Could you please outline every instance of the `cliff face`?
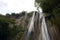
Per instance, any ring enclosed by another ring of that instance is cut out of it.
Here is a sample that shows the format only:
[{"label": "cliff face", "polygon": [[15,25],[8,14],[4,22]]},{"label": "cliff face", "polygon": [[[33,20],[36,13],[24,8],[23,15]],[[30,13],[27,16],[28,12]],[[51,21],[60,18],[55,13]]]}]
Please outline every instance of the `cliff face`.
[{"label": "cliff face", "polygon": [[17,35],[19,36],[15,37],[18,39],[15,40],[26,40],[27,38],[27,29],[29,26],[28,25],[30,21],[32,14],[31,16],[31,12],[30,14],[26,14],[23,16],[17,19],[16,20],[15,22],[17,23],[14,25],[18,25],[23,28],[24,32],[22,36],[21,37],[19,32]]},{"label": "cliff face", "polygon": [[[46,20],[48,32],[51,40],[60,40],[60,36],[59,31],[58,25],[57,27],[50,19],[49,20],[47,16]],[[39,16],[38,15],[40,14],[36,14],[35,16],[34,29],[35,40],[42,40],[41,37],[42,37],[41,32],[41,23],[39,21]],[[22,40],[27,39],[26,36],[27,36],[27,32],[25,32],[24,37],[23,35]],[[30,17],[29,16],[25,19],[28,20],[29,23],[29,19],[32,17]],[[31,40],[34,40],[32,39],[33,35],[31,33]],[[23,24],[22,20],[21,22],[21,24]],[[27,25],[26,26],[29,24],[27,22]],[[25,27],[26,28],[27,30],[27,27]],[[23,20],[24,22],[24,18]],[[24,23],[24,24],[25,24],[26,23]]]},{"label": "cliff face", "polygon": [[48,30],[51,40],[60,40],[60,36],[58,27],[50,21],[48,19],[47,22],[47,26]]},{"label": "cliff face", "polygon": [[[51,40],[60,40],[60,36],[59,29],[55,24],[51,23],[51,21],[47,20],[46,24],[47,22],[47,27],[49,35]],[[35,32],[36,38],[34,39],[40,40],[41,40],[41,36],[42,38],[41,33],[41,28],[40,30],[41,26],[39,28],[38,23],[39,22],[35,21]],[[40,39],[39,38],[40,36]]]},{"label": "cliff face", "polygon": [[[23,34],[22,32],[23,35],[21,37],[20,33],[20,31],[14,39],[15,40],[26,40],[27,38],[27,29],[29,26],[28,25],[32,15],[30,12],[30,14],[24,15],[20,17],[19,16],[17,20],[15,17],[16,21],[15,20],[16,24],[14,25],[19,25],[19,27],[23,27],[23,30],[25,30]],[[50,19],[50,16],[49,18],[47,17],[46,16],[46,20],[48,31],[49,35],[51,40],[60,40],[60,36],[58,28]],[[35,36],[35,40],[42,40],[41,37],[42,37],[41,34],[41,21],[39,19],[39,14],[36,13],[34,23],[34,32],[33,33],[35,34],[31,34],[31,40],[33,40],[33,36]],[[15,39],[16,38],[18,39]]]},{"label": "cliff face", "polygon": [[[48,32],[51,40],[60,40],[60,36],[58,27],[50,20],[50,17],[46,17],[46,20]],[[23,16],[18,19],[16,19],[16,25],[21,25],[19,26],[24,27],[22,28],[26,30],[25,31],[20,40],[26,40],[27,38],[27,28],[30,26],[28,26],[30,19],[32,15],[30,16],[29,17],[30,14],[26,16],[26,19],[25,16]],[[42,35],[41,34],[41,23],[39,21],[39,14],[36,14],[35,16],[34,29],[34,34],[32,35],[31,33],[31,38],[29,39],[33,40],[33,35],[35,35],[35,40],[41,40]],[[19,39],[18,38],[18,40],[19,40]]]}]

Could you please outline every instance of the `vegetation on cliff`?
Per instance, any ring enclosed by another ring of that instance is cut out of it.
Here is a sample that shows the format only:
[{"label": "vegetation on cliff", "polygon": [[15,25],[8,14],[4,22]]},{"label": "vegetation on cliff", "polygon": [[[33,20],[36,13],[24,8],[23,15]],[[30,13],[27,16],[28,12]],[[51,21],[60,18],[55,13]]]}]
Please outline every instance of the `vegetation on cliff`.
[{"label": "vegetation on cliff", "polygon": [[[22,40],[20,39],[24,36],[24,32],[27,30],[27,26],[28,24],[30,19],[29,19],[32,15],[33,12],[29,13],[26,12],[24,11],[20,13],[14,13],[10,14],[8,13],[5,15],[1,15],[0,13],[0,40]],[[28,19],[25,19],[25,15],[26,15],[26,18]],[[26,14],[27,13],[27,16]],[[16,23],[16,21],[17,21],[17,22]],[[17,25],[18,24],[20,25]]]},{"label": "vegetation on cliff", "polygon": [[[43,13],[47,14],[45,15],[49,14],[48,17],[49,15],[50,19],[52,22],[53,23],[58,26],[58,27],[60,31],[60,20],[59,22],[60,18],[59,19],[60,15],[60,0],[35,0],[35,2],[40,3],[40,7],[42,8]],[[54,17],[53,18],[53,16],[54,16]]]}]

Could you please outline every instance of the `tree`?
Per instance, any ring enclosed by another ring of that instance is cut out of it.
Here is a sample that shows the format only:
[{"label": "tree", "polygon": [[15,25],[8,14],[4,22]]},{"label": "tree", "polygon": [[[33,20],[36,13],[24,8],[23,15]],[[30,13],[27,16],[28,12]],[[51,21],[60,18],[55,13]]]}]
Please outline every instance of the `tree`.
[{"label": "tree", "polygon": [[[57,11],[59,9],[60,11],[60,0],[36,0],[37,3],[40,3],[40,7],[41,7],[44,13],[57,13],[54,11]],[[56,9],[57,10],[55,10],[55,9]]]},{"label": "tree", "polygon": [[11,15],[8,13],[5,15],[10,18]]},{"label": "tree", "polygon": [[60,0],[35,0],[36,3],[40,3],[40,7],[42,8],[43,13],[47,14],[47,13],[55,16],[55,18],[51,18],[52,22],[58,26],[58,27],[60,31],[60,20],[59,22],[60,18],[59,19],[60,15]]}]

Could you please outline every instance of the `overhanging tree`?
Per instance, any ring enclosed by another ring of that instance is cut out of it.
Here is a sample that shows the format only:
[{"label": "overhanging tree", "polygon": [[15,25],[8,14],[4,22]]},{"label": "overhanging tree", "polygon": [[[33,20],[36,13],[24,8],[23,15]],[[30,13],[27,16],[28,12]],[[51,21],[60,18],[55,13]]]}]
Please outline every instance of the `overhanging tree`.
[{"label": "overhanging tree", "polygon": [[52,13],[55,17],[51,19],[53,23],[55,23],[58,27],[60,31],[60,20],[59,22],[60,18],[59,19],[60,15],[60,0],[35,0],[36,3],[40,3],[40,7],[42,8],[43,13],[48,13],[52,15]]},{"label": "overhanging tree", "polygon": [[55,9],[60,7],[60,0],[35,0],[35,2],[40,3],[40,7],[41,7],[44,13],[52,13]]}]

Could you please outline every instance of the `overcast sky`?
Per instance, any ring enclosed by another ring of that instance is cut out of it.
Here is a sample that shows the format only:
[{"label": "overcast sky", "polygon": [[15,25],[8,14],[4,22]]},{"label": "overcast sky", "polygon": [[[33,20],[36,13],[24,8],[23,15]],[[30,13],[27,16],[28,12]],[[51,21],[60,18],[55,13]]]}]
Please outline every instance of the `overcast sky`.
[{"label": "overcast sky", "polygon": [[18,13],[24,10],[24,11],[28,11],[29,12],[37,9],[34,7],[34,1],[36,0],[0,0],[0,14],[4,14],[13,12]]}]

